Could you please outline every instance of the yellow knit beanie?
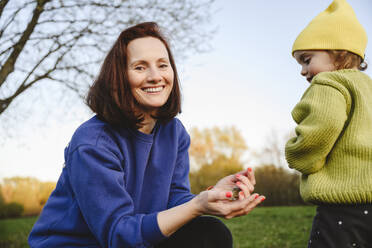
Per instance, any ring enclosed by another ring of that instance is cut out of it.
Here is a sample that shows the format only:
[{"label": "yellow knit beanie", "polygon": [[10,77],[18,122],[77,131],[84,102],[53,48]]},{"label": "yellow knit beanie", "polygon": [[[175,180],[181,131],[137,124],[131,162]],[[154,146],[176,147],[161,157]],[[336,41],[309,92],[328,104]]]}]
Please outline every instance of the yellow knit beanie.
[{"label": "yellow knit beanie", "polygon": [[292,54],[298,50],[346,50],[355,53],[364,59],[365,51],[367,43],[367,35],[364,29],[357,19],[356,15],[351,6],[344,0],[334,0],[328,7],[328,8],[316,16],[298,36],[293,45],[292,50]]}]

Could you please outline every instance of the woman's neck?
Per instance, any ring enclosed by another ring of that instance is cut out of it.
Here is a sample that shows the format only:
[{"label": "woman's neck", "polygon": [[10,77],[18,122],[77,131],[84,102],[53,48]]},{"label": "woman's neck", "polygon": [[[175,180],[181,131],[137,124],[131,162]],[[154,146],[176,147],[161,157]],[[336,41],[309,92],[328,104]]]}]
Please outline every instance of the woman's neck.
[{"label": "woman's neck", "polygon": [[138,129],[141,132],[146,134],[150,134],[155,126],[156,122],[156,120],[155,119],[150,116],[152,115],[145,114],[144,116],[144,120],[142,122],[142,127]]}]

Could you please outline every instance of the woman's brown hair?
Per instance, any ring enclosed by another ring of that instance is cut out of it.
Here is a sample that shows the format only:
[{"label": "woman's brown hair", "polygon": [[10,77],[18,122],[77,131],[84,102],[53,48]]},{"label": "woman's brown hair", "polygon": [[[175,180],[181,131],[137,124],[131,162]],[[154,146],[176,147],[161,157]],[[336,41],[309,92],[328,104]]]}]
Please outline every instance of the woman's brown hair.
[{"label": "woman's brown hair", "polygon": [[126,29],[121,33],[111,49],[108,53],[102,65],[99,75],[90,88],[86,100],[86,102],[93,112],[95,112],[100,119],[107,122],[116,127],[128,127],[137,129],[141,127],[141,122],[144,120],[143,115],[135,112],[140,106],[133,95],[131,91],[127,73],[127,47],[130,42],[138,38],[149,37],[153,37],[158,39],[163,43],[167,50],[170,63],[174,72],[173,88],[167,101],[163,106],[158,109],[157,113],[152,117],[164,123],[174,118],[177,114],[181,112],[181,97],[178,76],[173,56],[165,37],[162,34],[157,24],[153,22],[144,22]]},{"label": "woman's brown hair", "polygon": [[343,69],[347,69],[358,68],[358,70],[362,71],[366,70],[368,66],[367,64],[360,56],[348,51],[342,50],[326,50],[329,55],[334,59],[334,64],[337,70]]}]

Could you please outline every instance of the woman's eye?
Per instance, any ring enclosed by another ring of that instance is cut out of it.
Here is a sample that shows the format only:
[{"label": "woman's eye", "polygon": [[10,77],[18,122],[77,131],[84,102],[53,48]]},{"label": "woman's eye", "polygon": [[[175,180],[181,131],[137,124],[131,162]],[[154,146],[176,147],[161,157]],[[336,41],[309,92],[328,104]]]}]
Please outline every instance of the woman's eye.
[{"label": "woman's eye", "polygon": [[137,66],[133,69],[141,71],[145,69],[144,66]]},{"label": "woman's eye", "polygon": [[167,68],[168,66],[168,64],[162,64],[161,63],[160,68]]}]

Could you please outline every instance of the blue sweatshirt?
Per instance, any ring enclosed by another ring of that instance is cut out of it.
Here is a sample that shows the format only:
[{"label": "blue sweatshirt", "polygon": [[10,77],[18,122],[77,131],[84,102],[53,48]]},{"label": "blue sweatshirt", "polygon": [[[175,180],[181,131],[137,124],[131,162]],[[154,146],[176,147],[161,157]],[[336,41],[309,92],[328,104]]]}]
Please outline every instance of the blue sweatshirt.
[{"label": "blue sweatshirt", "polygon": [[118,130],[94,116],[78,128],[74,134],[69,145],[65,150],[65,165],[56,187],[47,202],[29,237],[29,246],[38,248],[49,247],[149,247],[165,238],[160,231],[157,221],[157,213],[164,210],[186,202],[192,199],[188,177],[189,169],[188,149],[190,142],[189,136],[179,120],[175,119],[163,125],[157,123],[152,134],[145,134],[138,131],[123,128]]}]

